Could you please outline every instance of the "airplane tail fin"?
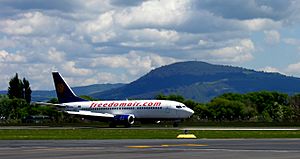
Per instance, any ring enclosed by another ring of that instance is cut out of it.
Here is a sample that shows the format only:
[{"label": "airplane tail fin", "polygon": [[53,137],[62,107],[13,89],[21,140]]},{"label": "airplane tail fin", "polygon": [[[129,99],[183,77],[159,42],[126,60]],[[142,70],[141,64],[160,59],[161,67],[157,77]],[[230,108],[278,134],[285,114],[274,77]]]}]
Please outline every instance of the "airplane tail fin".
[{"label": "airplane tail fin", "polygon": [[87,101],[83,99],[78,97],[72,90],[68,85],[63,78],[59,73],[60,72],[52,72],[55,87],[57,95],[57,96],[59,103],[77,102],[80,101]]}]

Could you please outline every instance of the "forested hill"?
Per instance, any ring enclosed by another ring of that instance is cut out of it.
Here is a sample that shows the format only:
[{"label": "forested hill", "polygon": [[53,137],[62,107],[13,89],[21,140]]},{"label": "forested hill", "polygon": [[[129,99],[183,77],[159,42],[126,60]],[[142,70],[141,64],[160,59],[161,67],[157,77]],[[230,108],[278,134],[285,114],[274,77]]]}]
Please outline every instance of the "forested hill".
[{"label": "forested hill", "polygon": [[[80,96],[81,95],[88,95],[95,93],[112,89],[124,86],[124,84],[118,83],[116,84],[96,84],[87,86],[73,87],[72,88],[75,93]],[[31,95],[32,97],[31,101],[47,101],[53,98],[56,98],[56,94],[55,90],[33,90]],[[6,89],[5,91],[3,90],[4,91],[0,91],[0,94],[6,95],[7,93]]]},{"label": "forested hill", "polygon": [[244,93],[263,90],[272,91],[276,91],[290,94],[294,94],[300,92],[300,78],[291,77],[276,73],[269,73],[256,71],[238,67],[215,65],[203,62],[195,61],[190,61],[188,62],[180,62],[158,68],[153,70],[139,79],[131,83],[119,88],[98,93],[91,94],[93,97],[103,99],[115,99],[138,98],[153,98],[157,95],[162,93],[165,94],[178,94],[183,96],[188,99],[192,99],[201,102],[205,102],[217,96],[227,92]]}]

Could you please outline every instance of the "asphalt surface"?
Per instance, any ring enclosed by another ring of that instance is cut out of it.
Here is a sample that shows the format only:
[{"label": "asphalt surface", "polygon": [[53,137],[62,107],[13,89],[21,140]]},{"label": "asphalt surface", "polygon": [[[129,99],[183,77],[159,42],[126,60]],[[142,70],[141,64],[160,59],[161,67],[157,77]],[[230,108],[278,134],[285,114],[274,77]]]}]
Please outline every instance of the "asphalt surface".
[{"label": "asphalt surface", "polygon": [[141,130],[139,129],[145,130],[149,129],[170,130],[197,130],[209,130],[220,131],[224,131],[228,130],[233,131],[237,130],[242,131],[291,131],[300,130],[300,127],[182,127],[178,128],[170,127],[141,127],[121,128],[116,128],[96,127],[71,127],[73,126],[67,127],[59,127],[41,126],[0,126],[0,130],[11,130],[26,129],[30,129],[34,130],[35,129],[114,129],[112,130],[121,129],[134,129]]},{"label": "asphalt surface", "polygon": [[227,159],[239,158],[246,159],[282,159],[300,159],[300,139],[226,139],[221,140],[215,139],[182,140],[177,139],[173,140],[0,140],[0,159],[15,159],[19,158],[42,159],[58,158],[61,159],[73,159],[84,158],[88,159],[101,158],[109,159],[120,158],[128,159],[139,158],[154,158],[195,159],[214,159],[218,158]]}]

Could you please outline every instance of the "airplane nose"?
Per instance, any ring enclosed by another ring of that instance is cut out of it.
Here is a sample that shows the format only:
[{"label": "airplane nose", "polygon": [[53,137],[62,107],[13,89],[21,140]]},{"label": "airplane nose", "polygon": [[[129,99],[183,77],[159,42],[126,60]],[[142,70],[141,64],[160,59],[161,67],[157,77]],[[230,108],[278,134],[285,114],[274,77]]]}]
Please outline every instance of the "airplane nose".
[{"label": "airplane nose", "polygon": [[191,108],[189,111],[191,114],[192,116],[194,113],[194,112]]},{"label": "airplane nose", "polygon": [[189,108],[188,110],[187,108],[187,112],[189,117],[193,115],[194,113],[194,111],[193,110]]}]

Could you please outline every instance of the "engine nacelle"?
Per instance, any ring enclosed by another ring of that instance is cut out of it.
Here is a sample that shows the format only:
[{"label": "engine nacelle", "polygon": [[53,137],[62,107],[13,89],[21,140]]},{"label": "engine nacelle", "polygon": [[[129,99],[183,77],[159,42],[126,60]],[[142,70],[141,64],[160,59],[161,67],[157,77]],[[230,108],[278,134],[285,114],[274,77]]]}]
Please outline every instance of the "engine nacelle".
[{"label": "engine nacelle", "polygon": [[118,124],[124,124],[125,126],[129,126],[133,124],[134,122],[134,117],[135,119],[134,115],[118,115],[114,116],[114,122]]}]

